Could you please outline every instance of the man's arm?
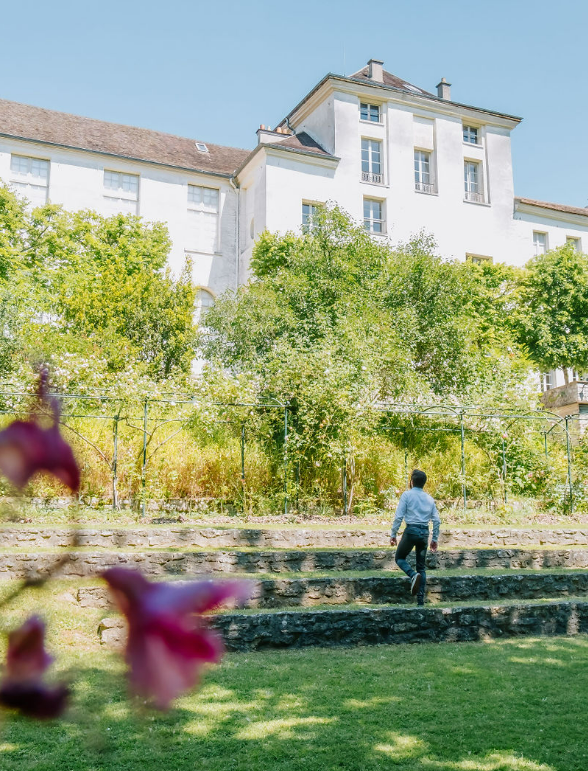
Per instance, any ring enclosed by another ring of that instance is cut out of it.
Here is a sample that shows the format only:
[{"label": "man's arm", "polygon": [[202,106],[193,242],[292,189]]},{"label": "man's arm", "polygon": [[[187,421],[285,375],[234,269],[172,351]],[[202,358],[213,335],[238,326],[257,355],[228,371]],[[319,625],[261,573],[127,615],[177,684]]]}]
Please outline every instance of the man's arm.
[{"label": "man's arm", "polygon": [[392,524],[391,533],[391,540],[395,540],[399,529],[404,518],[406,511],[406,497],[404,492],[401,496],[399,503],[396,510],[395,517]]},{"label": "man's arm", "polygon": [[432,544],[438,545],[439,534],[441,522],[439,514],[435,504],[433,501],[433,510],[431,516],[433,523]]}]

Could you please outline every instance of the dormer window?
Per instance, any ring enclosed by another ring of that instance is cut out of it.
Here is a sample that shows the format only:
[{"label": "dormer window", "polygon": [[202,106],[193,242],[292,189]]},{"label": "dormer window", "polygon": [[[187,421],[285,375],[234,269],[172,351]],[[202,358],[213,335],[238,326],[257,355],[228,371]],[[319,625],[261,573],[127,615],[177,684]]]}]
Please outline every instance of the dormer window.
[{"label": "dormer window", "polygon": [[382,122],[381,121],[381,110],[380,105],[376,105],[367,103],[360,103],[360,119],[363,121],[378,123]]},{"label": "dormer window", "polygon": [[464,125],[463,128],[463,139],[464,143],[472,144],[476,145],[480,144],[479,137],[479,129],[476,127]]}]

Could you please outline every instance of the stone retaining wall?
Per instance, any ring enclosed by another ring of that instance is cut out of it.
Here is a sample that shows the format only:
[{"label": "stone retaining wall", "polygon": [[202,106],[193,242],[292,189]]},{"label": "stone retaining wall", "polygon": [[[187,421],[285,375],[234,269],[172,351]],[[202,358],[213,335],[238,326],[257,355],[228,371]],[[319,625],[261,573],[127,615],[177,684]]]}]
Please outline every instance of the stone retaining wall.
[{"label": "stone retaining wall", "polygon": [[[415,602],[409,591],[409,583],[406,577],[387,577],[343,578],[302,578],[254,581],[251,598],[244,604],[245,608],[273,609],[278,608],[310,607],[320,605],[373,604],[406,604]],[[480,600],[553,598],[569,595],[578,596],[588,594],[588,572],[576,573],[552,574],[548,573],[528,574],[437,576],[428,576],[426,596],[431,603]],[[75,598],[83,607],[108,607],[109,595],[106,587],[80,587],[75,594]]]},{"label": "stone retaining wall", "polygon": [[[177,528],[96,529],[78,529],[77,546],[112,548],[134,547],[139,548],[186,548],[190,546],[200,548],[307,548],[316,547],[375,548],[388,546],[390,534],[386,531],[344,530],[265,529]],[[440,544],[446,548],[466,548],[547,545],[588,545],[588,529],[545,530],[498,528],[485,530],[463,529],[442,529]],[[27,547],[32,549],[46,547],[67,547],[71,542],[71,532],[68,528],[49,527],[45,528],[0,528],[0,547]]]},{"label": "stone retaining wall", "polygon": [[[480,606],[453,608],[420,608],[408,609],[396,608],[269,613],[261,614],[228,614],[215,616],[210,625],[222,634],[229,651],[243,651],[290,648],[345,646],[431,642],[472,641],[523,635],[571,635],[588,633],[588,602],[555,602],[541,605]],[[120,646],[125,638],[125,625],[120,617],[103,619],[98,629],[102,643],[112,646]]]},{"label": "stone retaining wall", "polygon": [[[232,573],[291,573],[315,571],[359,571],[370,570],[397,571],[393,548],[372,551],[330,551],[222,552],[172,552],[164,551],[138,552],[108,551],[88,552],[73,552],[58,573],[62,576],[85,577],[96,575],[107,567],[122,566],[140,569],[145,575],[162,576]],[[507,569],[574,568],[588,568],[588,550],[572,550],[483,549],[479,550],[450,550],[427,554],[427,564],[430,569],[483,568]],[[15,579],[46,574],[61,557],[53,553],[27,553],[0,554],[0,578]]]}]

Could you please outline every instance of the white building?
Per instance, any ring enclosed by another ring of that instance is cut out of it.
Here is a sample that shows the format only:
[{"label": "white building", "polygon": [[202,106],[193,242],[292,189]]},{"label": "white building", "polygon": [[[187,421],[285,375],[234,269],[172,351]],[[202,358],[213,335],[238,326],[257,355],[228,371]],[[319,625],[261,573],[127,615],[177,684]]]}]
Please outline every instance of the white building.
[{"label": "white building", "polygon": [[188,254],[193,260],[195,281],[202,289],[201,302],[206,305],[217,294],[246,280],[254,239],[265,229],[282,232],[300,229],[317,205],[332,200],[375,234],[400,242],[423,230],[433,235],[443,256],[523,264],[534,255],[572,240],[578,250],[588,249],[588,209],[518,198],[514,194],[510,134],[521,118],[451,101],[449,85],[443,78],[435,96],[385,71],[381,61],[371,59],[367,66],[350,77],[327,74],[273,131],[262,126],[254,151],[218,146],[149,130],[108,123],[0,100],[0,177],[36,204],[50,200],[69,209],[92,208],[104,214],[120,211],[139,214],[147,220],[167,223],[173,243],[170,264],[178,272]]}]

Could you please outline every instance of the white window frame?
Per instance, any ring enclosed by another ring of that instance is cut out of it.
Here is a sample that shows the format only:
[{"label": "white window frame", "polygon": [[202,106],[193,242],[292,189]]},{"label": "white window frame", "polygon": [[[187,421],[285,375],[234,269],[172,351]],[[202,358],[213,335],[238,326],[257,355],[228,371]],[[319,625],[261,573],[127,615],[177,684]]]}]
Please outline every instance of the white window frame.
[{"label": "white window frame", "polygon": [[[360,102],[360,121],[364,123],[375,125],[381,125],[383,122],[382,109],[382,105],[369,102]],[[373,120],[371,116],[373,109],[377,110],[377,120]],[[362,108],[367,107],[367,113],[368,117],[362,117]]]},{"label": "white window frame", "polygon": [[[464,144],[472,146],[481,146],[482,143],[481,138],[481,128],[477,126],[469,124],[462,124],[462,136]],[[466,136],[471,137],[471,132],[475,132],[476,141],[472,141],[471,138],[466,138]]]},{"label": "white window frame", "polygon": [[[194,220],[215,217],[215,233],[212,253],[218,253],[220,249],[220,224],[221,192],[220,188],[208,185],[196,184],[191,182],[187,184],[186,202],[187,200],[187,215]],[[200,202],[192,199],[196,190],[200,191]],[[216,194],[211,198],[215,199],[214,203],[208,202],[204,199],[212,193]],[[199,249],[193,250],[189,251],[202,251]],[[208,253],[205,249],[201,253]]]},{"label": "white window frame", "polygon": [[[312,232],[315,228],[317,224],[312,221],[316,215],[324,206],[324,204],[319,202],[302,199],[301,210],[302,214],[301,219],[301,227],[303,232]],[[305,207],[308,207],[308,211],[305,211]]]},{"label": "white window frame", "polygon": [[[104,168],[103,179],[103,197],[111,204],[117,204],[123,209],[120,213],[137,215],[139,211],[140,175],[123,171]],[[118,183],[116,187],[107,183],[118,179]],[[129,210],[134,203],[134,211]],[[125,207],[129,207],[128,211]]]},{"label": "white window frame", "polygon": [[[379,235],[386,235],[386,223],[385,200],[368,197],[364,197],[362,202],[363,206],[363,220],[365,229],[372,234]],[[374,217],[374,204],[378,205],[380,217]],[[366,215],[366,205],[370,207],[367,217]]]},{"label": "white window frame", "polygon": [[577,252],[582,253],[582,240],[580,237],[570,236],[566,236],[566,244],[572,244]]},{"label": "white window frame", "polygon": [[[33,199],[29,199],[32,204],[44,205],[48,199],[50,170],[50,162],[48,159],[31,156],[22,155],[18,153],[12,153],[10,161],[10,181],[13,187],[27,199],[27,192],[33,193]],[[45,170],[46,174],[40,174],[34,173],[36,164],[39,169]],[[18,164],[19,168],[14,168]]]},{"label": "white window frame", "polygon": [[554,370],[547,372],[541,373],[540,378],[540,391],[544,392],[548,391],[554,388],[556,383],[555,374]]},{"label": "white window frame", "polygon": [[[208,287],[202,286],[196,287],[195,318],[196,323],[199,324],[206,309],[214,306],[216,299],[214,292]],[[202,302],[204,298],[207,302]]]},{"label": "white window frame", "polygon": [[[464,201],[472,203],[485,203],[484,183],[482,162],[474,159],[466,159],[464,161]],[[470,172],[475,168],[475,177],[473,180]]]},{"label": "white window frame", "polygon": [[[534,255],[536,256],[547,253],[549,250],[549,244],[548,233],[543,231],[533,231],[533,245]],[[543,243],[536,237],[543,237]]]},{"label": "white window frame", "polygon": [[416,192],[428,194],[434,194],[436,190],[434,175],[433,170],[433,151],[419,148],[414,148],[414,187]]},{"label": "white window frame", "polygon": [[361,137],[361,181],[380,185],[384,184],[384,171],[383,144],[382,140],[368,137]]}]

